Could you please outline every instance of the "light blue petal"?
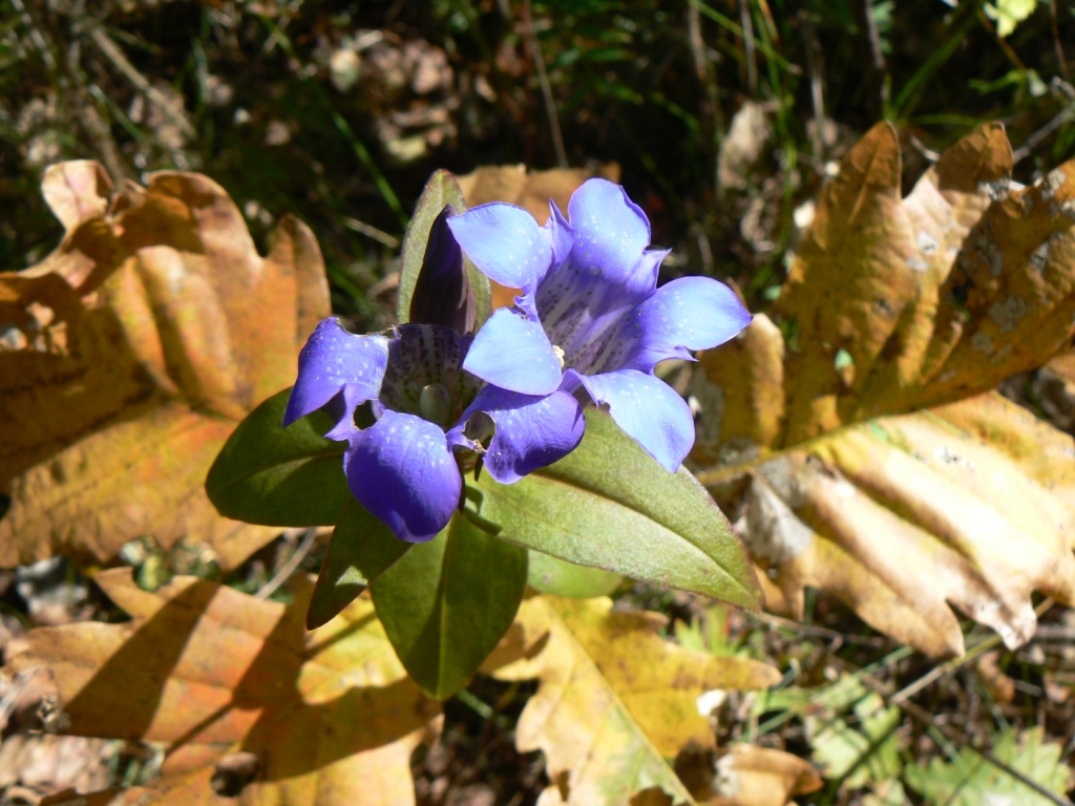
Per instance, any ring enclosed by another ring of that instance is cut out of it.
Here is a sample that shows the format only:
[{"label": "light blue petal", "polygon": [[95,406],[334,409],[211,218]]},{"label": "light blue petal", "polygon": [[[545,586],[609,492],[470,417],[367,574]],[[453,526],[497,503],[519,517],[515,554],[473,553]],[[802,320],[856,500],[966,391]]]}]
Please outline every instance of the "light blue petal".
[{"label": "light blue petal", "polygon": [[500,309],[493,314],[476,335],[463,363],[463,369],[493,385],[524,394],[537,395],[549,394],[559,386],[562,375],[562,368],[549,340],[539,322],[524,317],[508,309]]},{"label": "light blue petal", "polygon": [[299,354],[299,375],[288,402],[284,420],[284,426],[325,406],[342,391],[345,411],[333,412],[340,415],[340,420],[353,416],[354,408],[365,401],[376,398],[379,393],[387,365],[388,343],[386,338],[378,335],[360,336],[350,333],[333,317],[320,322]]},{"label": "light blue petal", "polygon": [[690,357],[689,351],[713,348],[738,335],[753,318],[729,287],[711,278],[686,277],[672,281],[658,289],[651,297],[640,304],[620,325],[620,338],[631,347],[622,365],[649,373],[660,360]]},{"label": "light blue petal", "polygon": [[666,384],[653,376],[634,370],[623,370],[592,376],[577,376],[595,403],[607,408],[614,421],[665,469],[672,472],[677,470],[693,445],[695,432],[692,413],[684,400]]},{"label": "light blue petal", "polygon": [[449,218],[447,223],[460,246],[477,268],[497,283],[528,292],[535,288],[539,280],[548,269],[553,254],[548,231],[539,227],[535,219],[524,209],[504,203],[480,205],[460,215]]},{"label": "light blue petal", "polygon": [[574,243],[575,233],[555,202],[550,200],[550,216],[546,223],[545,228],[548,232],[552,251],[552,257],[551,262],[554,266],[567,260]]},{"label": "light blue petal", "polygon": [[558,390],[547,396],[523,395],[487,385],[463,415],[464,421],[477,412],[485,412],[497,427],[484,456],[484,466],[495,480],[504,484],[513,483],[529,473],[558,461],[576,448],[583,436],[585,423],[581,405],[572,395]]},{"label": "light blue petal", "polygon": [[602,179],[590,179],[577,189],[570,199],[568,210],[571,228],[576,235],[570,261],[586,274],[600,275],[607,281],[623,287],[632,293],[641,291],[649,279],[650,264],[641,264],[644,251],[649,244],[651,236],[649,222],[641,208],[630,200],[621,186]]},{"label": "light blue petal", "polygon": [[461,475],[444,433],[439,427],[416,416],[387,410],[379,421],[369,428],[353,434],[344,457],[344,466],[349,488],[358,501],[389,527],[399,539],[409,542],[424,542],[434,537],[448,522],[459,503],[462,489]]}]

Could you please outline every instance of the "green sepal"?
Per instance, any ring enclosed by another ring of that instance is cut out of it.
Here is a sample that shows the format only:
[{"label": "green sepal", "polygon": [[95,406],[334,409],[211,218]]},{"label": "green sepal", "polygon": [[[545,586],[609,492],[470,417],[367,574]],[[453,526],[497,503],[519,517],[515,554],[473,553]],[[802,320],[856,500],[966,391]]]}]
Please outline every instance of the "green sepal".
[{"label": "green sepal", "polygon": [[355,500],[344,511],[332,534],[327,553],[319,573],[309,605],[306,618],[307,629],[314,629],[330,621],[365,590],[373,579],[397,562],[414,545],[396,538],[389,528]]},{"label": "green sepal", "polygon": [[[456,215],[467,210],[462,192],[454,175],[447,170],[438,170],[430,177],[418,201],[414,213],[404,235],[401,253],[401,270],[397,304],[397,322],[409,323],[412,298],[425,255],[432,225],[445,206],[450,206]],[[475,302],[475,332],[484,323],[491,313],[491,291],[488,278],[464,255],[463,263]]]},{"label": "green sepal", "polygon": [[703,594],[752,610],[760,608],[761,592],[743,546],[708,493],[685,468],[671,474],[662,468],[616,425],[604,411],[588,410],[585,436],[579,447],[565,458],[510,485],[500,485],[485,474],[467,486],[467,513],[476,523],[505,540],[572,562],[641,580]]},{"label": "green sepal", "polygon": [[623,582],[624,576],[603,569],[579,565],[531,549],[529,553],[528,576],[528,584],[538,592],[557,596],[573,598],[588,598],[611,595]]},{"label": "green sepal", "polygon": [[266,400],[242,421],[220,451],[206,478],[206,493],[221,515],[254,524],[289,527],[334,525],[347,504],[353,500],[346,483],[342,459],[346,445],[326,439],[321,435],[332,427],[331,417],[320,410],[284,428],[282,422],[290,392],[288,388]]},{"label": "green sepal", "polygon": [[413,680],[430,696],[443,701],[463,687],[511,626],[523,596],[527,575],[527,552],[520,547],[498,540],[458,513],[444,530],[429,542],[415,545],[394,565],[371,581],[370,588],[378,615],[399,658]]}]

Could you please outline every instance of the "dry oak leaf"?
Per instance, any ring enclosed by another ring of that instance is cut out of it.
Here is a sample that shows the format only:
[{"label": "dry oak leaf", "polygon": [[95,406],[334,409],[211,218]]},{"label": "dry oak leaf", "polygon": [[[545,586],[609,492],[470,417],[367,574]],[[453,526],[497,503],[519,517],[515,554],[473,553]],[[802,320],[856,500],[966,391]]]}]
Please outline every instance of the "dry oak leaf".
[{"label": "dry oak leaf", "polygon": [[1029,188],[1015,189],[1010,182],[1011,148],[1000,123],[984,124],[945,151],[905,198],[901,196],[899,139],[891,124],[879,123],[843,158],[838,175],[824,189],[775,311],[791,341],[788,345],[769,317],[759,316],[736,347],[701,354],[702,372],[695,373],[692,391],[704,410],[693,460],[700,465],[735,462],[759,452],[788,447],[846,424],[951,402],[993,389],[1004,377],[1042,365],[1068,348],[1075,333],[1075,159],[1066,163]]},{"label": "dry oak leaf", "polygon": [[770,572],[760,574],[769,608],[800,619],[807,585],[835,594],[875,628],[932,656],[957,656],[964,651],[963,634],[954,609],[997,631],[1010,649],[1031,639],[1037,624],[1030,594],[1038,590],[1069,606],[1075,602],[1075,443],[1070,438],[994,392],[924,412],[881,419],[833,433],[757,466],[749,475],[738,526],[752,556]]},{"label": "dry oak leaf", "polygon": [[784,806],[795,796],[815,792],[822,787],[821,777],[810,763],[791,754],[778,750],[746,744],[733,744],[727,753],[718,759],[716,767],[715,794],[705,802],[720,806]]},{"label": "dry oak leaf", "polygon": [[580,600],[538,595],[523,601],[509,640],[517,640],[526,656],[494,670],[495,677],[507,680],[539,679],[539,689],[526,704],[515,732],[519,751],[544,750],[548,775],[557,785],[564,802],[574,804],[623,804],[640,795],[660,801],[669,795],[676,803],[693,801],[669,762],[686,743],[712,744],[712,732],[706,716],[699,714],[697,700],[704,692],[715,689],[760,689],[777,683],[780,676],[776,669],[758,661],[737,657],[717,657],[683,648],[658,636],[663,619],[655,614],[612,612],[612,601],[604,597]]},{"label": "dry oak leaf", "polygon": [[260,258],[238,208],[215,182],[198,174],[163,172],[150,175],[146,188],[128,182],[115,194],[104,170],[94,162],[68,162],[49,167],[42,184],[45,198],[67,231],[59,247],[36,267],[0,276],[0,493],[11,495],[10,511],[0,522],[0,567],[33,562],[56,553],[81,554],[105,561],[134,536],[151,534],[166,548],[183,536],[212,545],[225,568],[237,564],[276,532],[220,518],[204,494],[203,485],[209,465],[237,422],[259,402],[292,382],[300,344],[330,308],[322,258],[314,236],[303,223],[286,216],[272,235],[269,256]]},{"label": "dry oak leaf", "polygon": [[[154,803],[190,805],[234,803],[213,790],[232,792],[244,804],[414,803],[409,756],[420,741],[434,737],[439,728],[440,705],[424,697],[406,675],[387,639],[368,598],[361,597],[328,625],[308,633],[303,624],[310,583],[301,577],[295,603],[287,607],[196,578],[179,576],[153,594],[137,587],[128,569],[100,573],[95,579],[108,596],[134,618],[126,624],[85,623],[32,630],[27,635],[28,649],[9,661],[12,672],[43,664],[53,671],[64,700],[71,734],[163,743],[166,753],[159,779],[150,783]],[[245,778],[227,782],[226,773],[245,769]],[[254,764],[235,764],[235,760],[253,757]]]},{"label": "dry oak leaf", "polygon": [[[690,390],[702,410],[693,460],[700,479],[723,505],[737,510],[751,556],[768,570],[761,580],[771,609],[800,615],[805,585],[838,595],[871,625],[934,656],[959,654],[964,644],[952,606],[999,632],[1010,647],[1028,640],[1037,624],[1029,596],[1035,590],[1073,601],[1072,514],[1072,439],[994,397],[972,400],[1006,377],[1037,367],[1067,350],[1075,331],[1075,161],[1068,162],[1028,189],[1011,186],[1011,148],[1000,124],[983,125],[948,149],[903,199],[898,136],[889,124],[878,124],[852,148],[822,195],[774,314],[781,326],[762,313],[731,346],[702,354]],[[929,413],[834,429],[940,406]]]}]

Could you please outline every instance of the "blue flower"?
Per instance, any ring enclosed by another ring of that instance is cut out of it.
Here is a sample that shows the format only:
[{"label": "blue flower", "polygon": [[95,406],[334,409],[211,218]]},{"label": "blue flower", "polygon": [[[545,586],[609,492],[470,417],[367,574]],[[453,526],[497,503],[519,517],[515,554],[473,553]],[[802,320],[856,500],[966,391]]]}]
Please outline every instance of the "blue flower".
[{"label": "blue flower", "polygon": [[656,288],[658,266],[668,252],[648,250],[651,234],[648,219],[617,184],[594,178],[583,184],[569,200],[569,222],[553,203],[548,224],[540,228],[532,216],[520,207],[499,203],[483,205],[446,221],[463,251],[488,278],[521,291],[513,308],[497,310],[478,332],[461,367],[494,387],[536,398],[582,392],[610,414],[619,426],[670,472],[678,468],[694,443],[692,412],[682,398],[652,374],[657,363],[668,358],[690,359],[690,351],[714,347],[737,335],[752,319],[730,288],[711,278],[685,277]]},{"label": "blue flower", "polygon": [[417,542],[431,539],[447,524],[462,498],[462,471],[476,464],[479,456],[493,479],[510,484],[533,470],[555,462],[579,445],[585,424],[578,401],[567,392],[534,396],[489,386],[461,367],[471,344],[476,311],[459,248],[447,226],[450,210],[446,208],[434,221],[410,306],[410,318],[423,323],[401,325],[384,333],[361,336],[348,333],[336,318],[321,321],[299,355],[299,374],[285,411],[284,425],[326,407],[336,420],[326,437],[349,443],[344,454],[344,470],[351,494],[404,541]]}]

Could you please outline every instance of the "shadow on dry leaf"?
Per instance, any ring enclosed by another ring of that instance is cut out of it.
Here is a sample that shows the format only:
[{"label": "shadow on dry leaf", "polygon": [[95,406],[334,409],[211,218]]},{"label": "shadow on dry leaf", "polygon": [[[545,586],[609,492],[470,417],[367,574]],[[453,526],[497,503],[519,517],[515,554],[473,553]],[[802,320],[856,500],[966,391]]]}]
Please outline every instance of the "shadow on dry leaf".
[{"label": "shadow on dry leaf", "polygon": [[359,599],[331,624],[308,634],[303,625],[307,589],[291,607],[258,599],[203,580],[180,576],[154,594],[137,588],[128,570],[103,572],[97,579],[109,596],[135,618],[127,624],[86,623],[34,630],[27,635],[28,648],[9,662],[13,673],[41,664],[53,671],[70,720],[69,734],[159,742],[167,749],[159,779],[149,785],[164,803],[217,804],[223,774],[237,754],[249,754],[253,760],[237,787],[245,804],[277,799],[306,803],[413,803],[410,757],[415,745],[438,732],[440,705],[423,697],[400,666],[367,599]]},{"label": "shadow on dry leaf", "polygon": [[149,533],[166,547],[184,535],[213,546],[225,568],[236,565],[275,532],[219,518],[201,488],[210,463],[238,420],[264,399],[292,382],[298,349],[318,320],[330,312],[321,253],[311,231],[295,218],[284,218],[272,237],[269,256],[260,258],[239,211],[221,187],[202,175],[173,172],[152,173],[145,188],[128,182],[116,192],[99,164],[71,161],[50,167],[43,182],[43,194],[66,231],[60,246],[37,266],[0,276],[0,396],[0,491],[11,496],[11,509],[0,522],[0,567],[32,562],[59,553],[110,559],[127,540]]}]

